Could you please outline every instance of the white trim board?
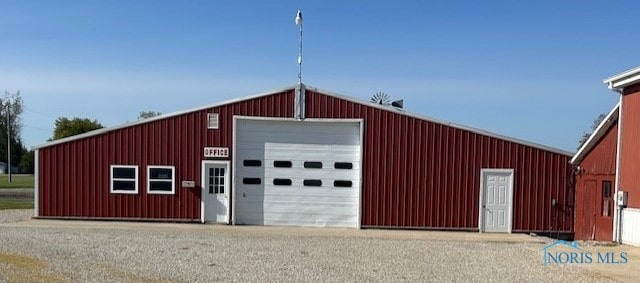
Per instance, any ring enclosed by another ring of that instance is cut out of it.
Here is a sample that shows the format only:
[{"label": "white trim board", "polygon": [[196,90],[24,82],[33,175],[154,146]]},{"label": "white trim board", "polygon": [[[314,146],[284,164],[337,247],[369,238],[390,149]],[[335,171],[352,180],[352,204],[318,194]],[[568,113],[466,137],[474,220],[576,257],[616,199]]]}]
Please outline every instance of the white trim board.
[{"label": "white trim board", "polygon": [[39,192],[40,187],[39,184],[39,150],[36,149],[34,152],[34,169],[35,167],[34,174],[34,217],[39,217],[39,199],[40,201]]},{"label": "white trim board", "polygon": [[640,66],[634,68],[610,77],[603,80],[603,83],[607,84],[608,88],[614,90],[622,91],[627,86],[635,84],[640,83]]},{"label": "white trim board", "polygon": [[598,142],[605,134],[615,122],[619,120],[619,116],[620,102],[618,102],[602,121],[594,131],[580,148],[570,161],[574,165],[582,161],[586,154],[591,151],[592,148],[596,146]]}]

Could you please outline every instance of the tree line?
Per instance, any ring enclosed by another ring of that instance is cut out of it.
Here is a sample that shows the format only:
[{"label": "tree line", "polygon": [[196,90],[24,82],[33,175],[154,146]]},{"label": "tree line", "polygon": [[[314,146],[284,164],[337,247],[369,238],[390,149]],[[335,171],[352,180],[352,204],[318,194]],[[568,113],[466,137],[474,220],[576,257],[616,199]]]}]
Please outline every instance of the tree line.
[{"label": "tree line", "polygon": [[[28,173],[30,174],[34,172],[34,152],[26,148],[22,142],[21,136],[22,132],[22,116],[24,108],[21,91],[17,91],[13,93],[6,91],[0,99],[0,162],[7,162],[7,142],[9,142],[11,150],[11,166],[19,168],[21,173]],[[99,129],[105,127],[95,119],[72,117],[74,118],[60,117],[55,120],[53,135],[47,141],[57,140]],[[386,105],[390,105],[390,98],[386,93],[378,92],[372,96],[371,102]],[[141,111],[138,116],[138,120],[150,118],[163,114],[156,111]],[[600,114],[593,122],[591,129],[593,132],[604,118],[606,114]],[[578,148],[587,140],[592,132],[584,132],[578,143]]]},{"label": "tree line", "polygon": [[[0,97],[0,162],[7,164],[7,143],[10,143],[11,164],[5,168],[18,168],[19,173],[31,174],[34,173],[34,151],[26,148],[22,141],[22,116],[24,109],[24,104],[20,90],[13,93],[5,91],[2,97]],[[51,137],[46,141],[52,141],[80,134],[99,129],[105,127],[95,119],[72,117],[74,118],[60,117],[54,121],[54,129]],[[161,113],[156,111],[143,111],[138,114],[138,119],[145,119],[161,115]]]}]

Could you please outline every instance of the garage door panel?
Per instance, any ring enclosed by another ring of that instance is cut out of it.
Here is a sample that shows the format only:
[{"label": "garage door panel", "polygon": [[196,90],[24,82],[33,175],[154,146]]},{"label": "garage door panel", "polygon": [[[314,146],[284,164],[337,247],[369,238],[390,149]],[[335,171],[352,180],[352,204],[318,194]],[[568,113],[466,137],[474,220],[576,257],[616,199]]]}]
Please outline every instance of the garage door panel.
[{"label": "garage door panel", "polygon": [[[324,214],[348,214],[352,213],[350,208],[353,202],[347,203],[343,202],[341,203],[332,203],[329,205],[323,202],[315,200],[307,199],[307,201],[294,202],[287,200],[279,201],[271,201],[268,207],[263,206],[260,199],[255,199],[252,201],[247,201],[245,207],[243,207],[243,211],[250,212],[262,212],[267,210],[271,213],[297,213],[302,211],[308,214],[317,214],[321,211]],[[320,209],[331,208],[324,211]],[[301,210],[300,205],[305,205]]]},{"label": "garage door panel", "polygon": [[348,210],[349,209],[328,211],[322,214],[322,217],[318,217],[317,210],[301,210],[294,207],[278,206],[273,206],[268,208],[268,211],[259,210],[251,211],[247,211],[248,216],[244,224],[264,224],[268,225],[271,223],[254,223],[248,222],[248,219],[255,219],[257,220],[261,218],[268,219],[294,219],[298,220],[306,218],[315,220],[324,218],[323,222],[325,222],[329,219],[343,221],[347,221],[351,222],[357,218]]},{"label": "garage door panel", "polygon": [[270,192],[266,195],[258,189],[252,190],[246,189],[237,197],[242,200],[237,203],[238,207],[239,207],[245,203],[249,203],[253,206],[255,202],[282,203],[289,203],[293,205],[297,204],[316,203],[324,203],[328,207],[332,207],[335,205],[352,205],[358,203],[358,196],[348,191],[331,191],[330,195],[325,192],[328,189],[299,191],[291,192],[280,191],[278,192]]},{"label": "garage door panel", "polygon": [[[243,163],[246,160],[262,160],[262,165],[259,167],[274,167],[273,161],[289,161],[297,163],[298,167],[303,167],[304,162],[311,161],[316,161],[323,162],[323,168],[333,168],[335,162],[351,162],[355,166],[357,166],[360,158],[359,155],[356,155],[348,153],[333,153],[329,151],[331,153],[319,153],[315,154],[306,152],[294,153],[296,152],[284,152],[280,154],[272,152],[267,154],[260,155],[256,154],[252,155],[239,155],[237,158],[239,162],[239,166],[250,167],[255,167],[253,166],[244,166]],[[261,157],[260,159],[256,159],[257,157]]]},{"label": "garage door panel", "polygon": [[[350,162],[354,167],[358,166],[360,157],[359,155],[328,152],[318,153],[316,154],[305,152],[294,153],[290,152],[284,152],[280,154],[272,152],[268,154],[259,155],[255,154],[250,155],[244,154],[239,154],[237,157],[239,167],[265,167],[274,168],[274,164],[273,161],[289,161],[296,163],[296,167],[303,168],[304,162],[322,162],[322,168],[334,168],[334,162]],[[257,160],[261,160],[261,165],[259,166],[244,165],[244,161],[250,162]]]},{"label": "garage door panel", "polygon": [[[324,181],[331,181],[332,184],[334,180],[359,180],[361,177],[354,178],[352,170],[325,170],[293,169],[270,170],[266,172],[263,170],[252,168],[243,172],[243,175],[238,175],[240,183],[242,182],[242,178],[261,178],[263,184],[272,184],[274,178],[282,178],[289,179],[293,181],[299,181],[299,185],[302,186],[302,181],[306,179],[320,179]],[[291,176],[301,176],[297,178],[291,178]]]},{"label": "garage door panel", "polygon": [[[311,133],[305,132],[309,129],[304,129],[304,131],[298,131],[296,139],[299,140],[304,140],[306,145],[322,145],[334,143],[348,145],[359,145],[359,136],[354,136],[353,133],[347,134],[341,134],[331,133],[330,130]],[[250,133],[246,133],[238,135],[237,138],[244,142],[254,140],[258,140],[262,139],[266,140],[270,143],[291,143],[290,135],[292,131],[297,131],[296,127],[279,131],[280,130],[269,131],[258,131]]]},{"label": "garage door panel", "polygon": [[265,216],[258,214],[250,215],[237,224],[258,225],[267,225],[290,226],[292,221],[295,220],[296,225],[303,226],[326,227],[330,227],[349,228],[357,226],[359,219],[351,215],[337,216],[330,217],[319,219],[307,214],[296,215],[293,217],[278,215],[271,215]]},{"label": "garage door panel", "polygon": [[292,132],[296,132],[297,140],[304,140],[306,144],[329,144],[352,145],[356,145],[360,144],[359,132],[355,132],[346,127],[344,128],[335,127],[336,123],[328,123],[329,125],[322,126],[314,125],[295,125],[290,122],[287,128],[281,127],[281,123],[278,122],[274,123],[266,123],[261,126],[241,125],[243,131],[237,133],[237,139],[243,142],[254,140],[266,140],[272,143],[285,143],[290,142],[290,136]]},{"label": "garage door panel", "polygon": [[278,146],[278,148],[238,148],[238,156],[239,160],[255,158],[257,156],[261,156],[268,159],[282,159],[282,156],[292,152],[301,154],[303,155],[291,155],[293,160],[305,160],[313,157],[315,158],[324,157],[323,160],[335,160],[330,156],[334,155],[341,156],[341,158],[356,161],[359,159],[360,153],[360,148],[339,148],[337,149],[329,147],[323,149],[317,148],[313,148],[307,149],[296,147],[292,144],[289,145],[283,145],[282,147]]},{"label": "garage door panel", "polygon": [[[333,135],[329,135],[319,132],[320,133],[308,134],[302,133],[297,136],[297,140],[305,140],[305,143],[309,145],[323,145],[331,143],[336,142],[344,144],[351,144],[355,145],[359,140],[354,140],[353,137],[348,137]],[[291,141],[287,134],[288,133],[276,133],[268,132],[270,133],[262,132],[263,133],[258,132],[250,135],[244,135],[236,137],[243,140],[255,140],[260,138],[259,135],[266,135],[271,136],[268,143],[275,144],[289,144]]]},{"label": "garage door panel", "polygon": [[236,175],[239,177],[282,178],[296,176],[300,176],[305,179],[309,177],[320,178],[324,179],[323,175],[329,177],[334,176],[342,178],[351,178],[360,179],[360,176],[354,176],[354,172],[360,171],[360,167],[355,164],[353,169],[344,169],[334,170],[332,165],[330,168],[316,169],[302,168],[302,163],[297,164],[293,162],[293,167],[299,167],[297,168],[281,168],[266,170],[263,168],[252,167],[244,168]]},{"label": "garage door panel", "polygon": [[[360,124],[356,122],[322,122],[272,121],[249,120],[237,123],[236,136],[236,187],[236,222],[240,224],[295,225],[354,227],[358,226],[358,215],[361,167]],[[261,160],[261,167],[251,167],[243,166],[243,160]],[[243,178],[260,178],[260,185],[243,185]],[[274,167],[274,161],[291,161],[291,167]],[[305,168],[305,162],[321,162],[321,168]],[[349,163],[350,169],[335,169],[335,162]],[[278,184],[274,184],[274,179],[286,179]]]}]

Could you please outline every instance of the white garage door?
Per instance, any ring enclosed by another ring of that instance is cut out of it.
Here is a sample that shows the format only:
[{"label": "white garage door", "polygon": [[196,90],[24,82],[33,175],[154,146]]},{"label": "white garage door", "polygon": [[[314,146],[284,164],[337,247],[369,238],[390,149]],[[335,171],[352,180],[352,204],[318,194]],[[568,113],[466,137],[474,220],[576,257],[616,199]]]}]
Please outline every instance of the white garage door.
[{"label": "white garage door", "polygon": [[254,120],[238,118],[236,122],[235,169],[235,224],[323,226],[340,227],[358,227],[361,166],[360,161],[361,150],[360,121],[321,122],[317,121],[265,120]]}]

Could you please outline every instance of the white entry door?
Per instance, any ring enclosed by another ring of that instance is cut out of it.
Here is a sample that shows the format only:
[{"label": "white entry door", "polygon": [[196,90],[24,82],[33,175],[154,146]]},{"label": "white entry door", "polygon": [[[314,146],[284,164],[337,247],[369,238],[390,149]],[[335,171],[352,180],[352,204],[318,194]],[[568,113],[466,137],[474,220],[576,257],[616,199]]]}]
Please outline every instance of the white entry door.
[{"label": "white entry door", "polygon": [[481,169],[481,176],[480,201],[480,213],[479,226],[480,232],[503,232],[510,233],[512,228],[513,190],[513,179],[514,173],[513,169]]},{"label": "white entry door", "polygon": [[229,170],[229,163],[226,161],[203,161],[203,180],[202,203],[204,212],[203,215],[203,221],[208,222],[229,223],[229,197],[230,193]]}]

